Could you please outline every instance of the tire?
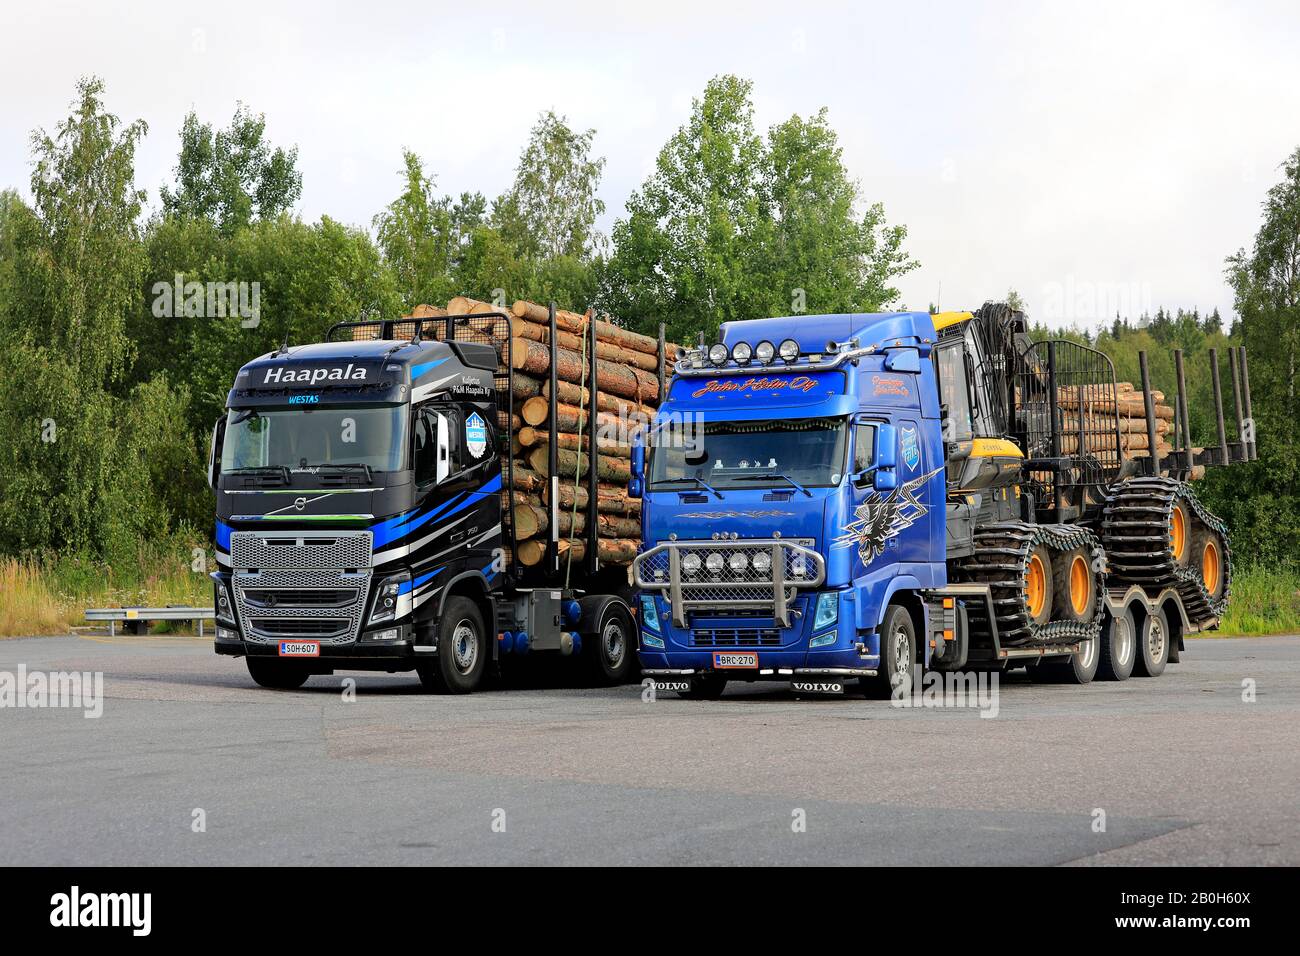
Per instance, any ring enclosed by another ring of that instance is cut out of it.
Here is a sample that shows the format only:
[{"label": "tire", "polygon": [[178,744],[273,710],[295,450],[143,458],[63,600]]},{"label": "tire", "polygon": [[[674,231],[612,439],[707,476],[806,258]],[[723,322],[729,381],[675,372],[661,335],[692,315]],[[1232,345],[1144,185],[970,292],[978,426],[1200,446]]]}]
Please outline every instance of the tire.
[{"label": "tire", "polygon": [[1052,616],[1053,608],[1053,578],[1051,557],[1045,546],[1038,545],[1030,552],[1025,569],[1025,604],[1033,627],[1040,627],[1048,623]]},{"label": "tire", "polygon": [[248,657],[246,663],[251,678],[261,687],[272,689],[291,690],[300,688],[306,681],[310,675],[306,668],[291,662],[282,661],[278,659],[268,659]]},{"label": "tire", "polygon": [[1193,537],[1192,559],[1204,585],[1212,600],[1217,601],[1222,598],[1226,585],[1226,573],[1224,543],[1220,535],[1212,529],[1201,527]]},{"label": "tire", "polygon": [[476,689],[482,681],[487,667],[490,649],[481,613],[475,603],[468,598],[458,595],[447,598],[438,626],[438,652],[434,660],[421,660],[416,669],[425,691],[441,694],[466,694]]},{"label": "tire", "polygon": [[1081,547],[1056,555],[1052,563],[1052,579],[1054,586],[1052,605],[1055,613],[1055,619],[1088,624],[1093,620],[1097,611],[1097,577],[1090,566],[1087,553]]},{"label": "tire", "polygon": [[1050,661],[1041,663],[1035,668],[1030,668],[1031,677],[1038,681],[1053,683],[1088,684],[1095,678],[1099,669],[1101,653],[1100,648],[1103,638],[1097,637],[1082,643],[1080,652],[1070,656],[1066,661]]},{"label": "tire", "polygon": [[1097,676],[1104,680],[1121,681],[1128,679],[1132,674],[1137,654],[1137,626],[1133,612],[1126,607],[1118,616],[1109,616],[1102,628],[1099,640]]},{"label": "tire", "polygon": [[1139,676],[1152,678],[1160,676],[1166,667],[1170,645],[1173,638],[1168,619],[1164,610],[1160,609],[1155,614],[1148,616],[1142,629],[1142,636],[1138,643],[1134,672]]},{"label": "tire", "polygon": [[902,692],[910,696],[917,664],[917,647],[915,627],[907,608],[893,603],[888,607],[880,629],[880,669],[876,678],[863,682],[864,690],[872,697],[879,699],[888,699],[893,695],[895,686],[902,686]]},{"label": "tire", "polygon": [[1191,546],[1193,534],[1192,513],[1187,503],[1181,496],[1174,499],[1170,514],[1170,549],[1174,562],[1181,567],[1189,566],[1192,550]]},{"label": "tire", "polygon": [[679,698],[691,700],[716,700],[721,697],[728,683],[728,678],[714,673],[694,677],[690,679],[690,690],[677,692]]},{"label": "tire", "polygon": [[636,651],[637,641],[637,631],[629,613],[621,602],[610,601],[602,613],[598,631],[592,634],[584,634],[582,652],[588,672],[596,683],[606,687],[628,683],[635,675],[637,667]]}]

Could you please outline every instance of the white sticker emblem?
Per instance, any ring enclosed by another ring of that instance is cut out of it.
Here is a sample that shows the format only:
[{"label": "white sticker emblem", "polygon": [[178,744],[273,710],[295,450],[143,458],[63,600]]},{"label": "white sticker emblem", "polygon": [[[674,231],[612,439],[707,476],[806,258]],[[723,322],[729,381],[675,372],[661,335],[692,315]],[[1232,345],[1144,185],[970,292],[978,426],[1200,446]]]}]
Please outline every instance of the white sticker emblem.
[{"label": "white sticker emblem", "polygon": [[471,455],[476,459],[483,457],[487,449],[487,429],[484,421],[476,412],[470,414],[466,420],[465,425],[466,446]]}]

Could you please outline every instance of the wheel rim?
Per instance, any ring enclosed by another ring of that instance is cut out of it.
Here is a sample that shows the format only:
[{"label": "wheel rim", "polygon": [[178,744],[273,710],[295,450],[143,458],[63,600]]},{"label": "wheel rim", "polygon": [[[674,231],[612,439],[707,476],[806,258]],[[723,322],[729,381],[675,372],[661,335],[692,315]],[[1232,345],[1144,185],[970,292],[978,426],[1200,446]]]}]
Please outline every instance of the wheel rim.
[{"label": "wheel rim", "polygon": [[1165,638],[1163,625],[1159,617],[1154,617],[1149,620],[1147,631],[1147,648],[1150,660],[1155,663],[1160,660],[1163,654]]},{"label": "wheel rim", "polygon": [[612,669],[618,668],[622,663],[626,648],[626,641],[623,629],[617,621],[609,621],[602,633],[602,645],[606,660]]},{"label": "wheel rim", "polygon": [[1046,571],[1042,560],[1039,555],[1033,554],[1029,561],[1026,586],[1028,606],[1031,617],[1038,618],[1043,610],[1046,598]]},{"label": "wheel rim", "polygon": [[1113,645],[1113,656],[1116,663],[1122,668],[1128,665],[1133,653],[1134,645],[1132,629],[1126,617],[1116,618],[1114,623],[1115,633]]},{"label": "wheel rim", "polygon": [[1202,558],[1202,577],[1205,588],[1212,594],[1217,593],[1219,587],[1220,569],[1220,558],[1216,542],[1208,541],[1204,548]]},{"label": "wheel rim", "polygon": [[1090,668],[1097,653],[1097,639],[1087,639],[1081,643],[1079,655],[1079,664],[1086,670]]},{"label": "wheel rim", "polygon": [[1171,549],[1176,560],[1182,561],[1186,554],[1187,542],[1186,516],[1181,505],[1175,505],[1171,516],[1170,533]]},{"label": "wheel rim", "polygon": [[467,674],[472,671],[477,661],[478,651],[478,644],[477,637],[471,624],[468,620],[463,620],[455,626],[452,637],[452,654],[454,663],[458,671],[463,674]]},{"label": "wheel rim", "polygon": [[1088,609],[1090,603],[1089,598],[1089,581],[1090,577],[1087,564],[1082,556],[1076,555],[1071,562],[1070,573],[1070,595],[1072,607],[1076,614],[1084,614]]},{"label": "wheel rim", "polygon": [[900,626],[896,630],[894,634],[894,657],[896,674],[899,682],[905,686],[910,680],[910,675],[912,663],[910,649],[910,641],[906,629]]}]

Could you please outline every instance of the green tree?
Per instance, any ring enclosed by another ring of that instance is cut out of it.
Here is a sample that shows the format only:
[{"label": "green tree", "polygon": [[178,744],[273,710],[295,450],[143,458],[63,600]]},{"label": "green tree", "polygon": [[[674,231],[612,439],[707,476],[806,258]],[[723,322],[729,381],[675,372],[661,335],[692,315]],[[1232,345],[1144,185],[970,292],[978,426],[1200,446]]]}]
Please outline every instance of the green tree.
[{"label": "green tree", "polygon": [[806,120],[796,116],[770,130],[765,141],[754,129],[750,81],[722,75],[710,81],[689,118],[660,151],[654,172],[628,202],[628,216],[614,224],[614,255],[601,272],[602,303],[633,326],[648,330],[665,320],[674,340],[713,333],[722,321],[805,312],[873,311],[898,299],[892,280],[916,266],[901,248],[907,231],[886,224],[881,206],[872,204],[861,214],[858,184],[849,178],[825,110]]},{"label": "green tree", "polygon": [[301,195],[302,179],[296,167],[297,149],[272,148],[265,138],[265,116],[252,113],[240,103],[228,128],[214,132],[212,125],[200,122],[194,111],[189,113],[182,124],[180,157],[175,171],[177,182],[174,192],[164,186],[160,193],[166,213],[212,220],[226,236],[256,219],[271,219],[289,210]]}]

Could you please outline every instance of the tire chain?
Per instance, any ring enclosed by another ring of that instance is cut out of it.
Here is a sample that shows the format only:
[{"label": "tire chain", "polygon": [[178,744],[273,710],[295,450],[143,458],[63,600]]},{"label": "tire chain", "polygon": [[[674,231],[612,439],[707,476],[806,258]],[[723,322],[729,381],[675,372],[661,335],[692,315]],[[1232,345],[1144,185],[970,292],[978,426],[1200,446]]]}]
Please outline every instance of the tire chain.
[{"label": "tire chain", "polygon": [[[1186,483],[1163,477],[1142,477],[1128,480],[1113,487],[1104,507],[1101,534],[1111,565],[1111,576],[1117,583],[1136,584],[1153,597],[1166,587],[1178,590],[1190,622],[1199,627],[1215,623],[1226,610],[1230,594],[1232,562],[1229,537],[1225,523],[1205,507]],[[1205,586],[1200,571],[1191,560],[1186,566],[1179,566],[1173,556],[1169,532],[1172,510],[1178,497],[1184,499],[1200,522],[1218,535],[1222,544],[1224,588],[1219,599],[1215,600]]]},{"label": "tire chain", "polygon": [[[1106,569],[1104,552],[1095,534],[1079,525],[1043,525],[1017,521],[993,524],[975,530],[975,553],[956,562],[955,577],[964,583],[989,584],[996,617],[1000,644],[1008,646],[1045,643],[1070,643],[1098,637],[1100,633]],[[1095,601],[1091,622],[1050,621],[1042,625],[1034,625],[1029,611],[1026,584],[1030,554],[1040,544],[1059,554],[1083,547],[1089,555],[1089,564],[1095,579]],[[991,630],[983,604],[972,602],[966,607],[973,634],[991,638]]]}]

